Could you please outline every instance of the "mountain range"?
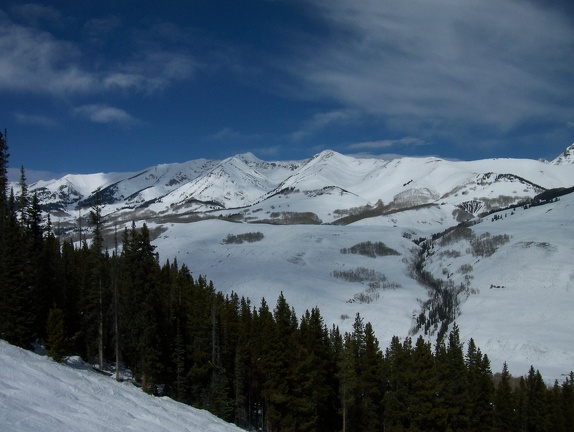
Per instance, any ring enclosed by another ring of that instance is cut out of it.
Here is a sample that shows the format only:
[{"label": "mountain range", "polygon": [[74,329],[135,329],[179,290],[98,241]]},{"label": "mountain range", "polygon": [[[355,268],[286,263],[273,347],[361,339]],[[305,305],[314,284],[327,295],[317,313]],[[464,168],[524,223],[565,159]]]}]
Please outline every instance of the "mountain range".
[{"label": "mountain range", "polygon": [[550,381],[574,369],[573,305],[574,289],[572,213],[574,202],[574,144],[552,161],[520,159],[492,159],[473,161],[451,161],[435,157],[387,159],[349,157],[329,150],[303,161],[262,161],[249,152],[222,160],[199,159],[184,163],[162,164],[138,172],[79,175],[70,174],[58,179],[30,184],[29,191],[37,194],[44,211],[49,214],[54,231],[63,239],[89,240],[88,213],[97,202],[104,216],[107,247],[114,247],[114,235],[126,226],[148,224],[161,259],[174,259],[212,280],[217,290],[248,296],[257,305],[263,296],[271,305],[282,291],[298,314],[318,305],[327,324],[350,330],[356,312],[372,323],[384,349],[393,335],[403,337],[424,334],[431,340],[456,322],[464,338],[474,338],[478,346],[490,356],[495,373],[507,361],[513,374],[524,374],[532,364]]}]

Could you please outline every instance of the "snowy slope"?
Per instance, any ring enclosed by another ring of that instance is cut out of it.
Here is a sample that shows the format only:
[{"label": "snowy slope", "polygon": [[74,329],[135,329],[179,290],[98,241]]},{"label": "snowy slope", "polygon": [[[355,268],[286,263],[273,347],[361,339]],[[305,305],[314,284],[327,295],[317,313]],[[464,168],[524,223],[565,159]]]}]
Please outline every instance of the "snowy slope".
[{"label": "snowy slope", "polygon": [[574,368],[574,335],[572,331],[574,323],[574,268],[571,263],[574,252],[574,226],[572,222],[574,211],[574,193],[560,197],[560,201],[526,209],[519,207],[513,211],[506,211],[491,215],[471,228],[475,239],[492,239],[498,236],[507,235],[509,240],[499,245],[491,256],[473,255],[470,239],[466,237],[453,241],[436,240],[433,254],[426,262],[426,269],[438,277],[444,278],[445,271],[456,286],[464,282],[466,277],[470,277],[470,286],[476,290],[462,305],[461,314],[457,319],[463,337],[473,337],[482,350],[490,356],[495,370],[501,370],[503,360],[507,361],[512,371],[524,374],[532,364],[541,370],[547,379],[559,379]]},{"label": "snowy slope", "polygon": [[[189,224],[175,224],[154,242],[161,257],[177,257],[178,262],[187,264],[195,275],[205,275],[212,280],[217,289],[228,293],[233,291],[252,300],[254,306],[258,306],[263,296],[272,308],[282,291],[300,318],[307,309],[318,306],[328,326],[335,324],[340,326],[342,330],[350,330],[356,313],[360,313],[367,320],[372,322],[383,345],[388,343],[393,335],[405,335],[412,324],[412,314],[418,307],[417,297],[425,296],[425,290],[408,276],[402,259],[410,257],[410,250],[414,245],[393,227],[336,226],[241,224],[212,220]],[[400,284],[400,289],[381,289],[372,303],[362,303],[354,300],[355,295],[359,295],[367,290],[368,283],[350,282],[332,276],[333,271],[348,271],[361,267],[384,274],[389,283]],[[381,241],[396,251],[401,255],[372,258],[360,255],[342,254],[340,250],[367,241]],[[261,232],[265,237],[258,243],[226,244],[222,241],[229,235],[238,235],[251,232]]]},{"label": "snowy slope", "polygon": [[151,397],[129,383],[119,383],[108,377],[96,373],[80,363],[75,364],[76,368],[58,364],[46,358],[10,345],[0,340],[0,429],[4,432],[46,432],[81,431],[85,432],[164,431],[174,432],[179,431],[209,432],[240,431],[241,429],[227,423],[205,411],[195,409],[167,398]]}]

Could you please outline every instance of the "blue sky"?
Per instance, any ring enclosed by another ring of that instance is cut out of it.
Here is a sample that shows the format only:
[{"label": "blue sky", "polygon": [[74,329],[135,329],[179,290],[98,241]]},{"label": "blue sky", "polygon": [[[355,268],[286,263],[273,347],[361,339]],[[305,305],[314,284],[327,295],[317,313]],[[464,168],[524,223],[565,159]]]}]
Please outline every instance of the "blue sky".
[{"label": "blue sky", "polygon": [[180,162],[200,158],[223,158],[248,151],[265,160],[305,159],[326,148],[346,154],[388,157],[433,155],[464,160],[494,157],[552,158],[574,142],[574,7],[571,1],[499,0],[360,0],[172,0],[161,3],[142,0],[84,1],[63,0],[28,3],[7,0],[0,7],[0,128],[7,128],[11,167],[25,166],[29,180],[64,173],[135,171],[160,163]]}]

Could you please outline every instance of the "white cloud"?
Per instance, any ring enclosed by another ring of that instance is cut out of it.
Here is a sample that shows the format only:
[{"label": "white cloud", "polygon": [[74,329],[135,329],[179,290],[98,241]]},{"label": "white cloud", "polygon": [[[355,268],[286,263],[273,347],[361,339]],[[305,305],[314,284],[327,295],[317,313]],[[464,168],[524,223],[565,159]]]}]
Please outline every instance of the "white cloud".
[{"label": "white cloud", "polygon": [[174,82],[186,79],[192,75],[196,67],[194,61],[189,57],[180,53],[168,52],[146,52],[141,59],[131,59],[123,64],[117,66],[116,71],[111,71],[102,78],[102,85],[107,90],[113,90],[117,89],[126,90],[132,90],[137,92],[152,93],[161,90]]},{"label": "white cloud", "polygon": [[77,64],[80,54],[74,44],[68,42],[56,40],[51,34],[15,24],[0,15],[0,50],[3,54],[0,58],[0,91],[43,93],[61,95],[73,93],[84,93],[93,91],[98,85],[97,76],[81,69]]},{"label": "white cloud", "polygon": [[444,129],[487,126],[503,132],[533,119],[552,118],[559,122],[571,113],[571,102],[574,98],[574,45],[574,28],[569,20],[549,8],[537,7],[534,3],[503,0],[471,0],[463,2],[448,0],[420,1],[368,0],[357,2],[353,0],[321,0],[308,3],[329,28],[328,37],[318,44],[302,45],[291,62],[282,63],[304,87],[305,97],[328,98],[353,109],[386,119],[403,131],[432,133]]},{"label": "white cloud", "polygon": [[361,142],[352,144],[348,146],[348,149],[353,150],[375,150],[386,149],[392,147],[419,146],[426,145],[424,141],[420,139],[412,137],[405,137],[400,139],[394,140],[381,140]]},{"label": "white cloud", "polygon": [[112,124],[114,123],[122,125],[131,126],[141,124],[141,121],[140,121],[125,111],[121,109],[104,105],[96,104],[92,104],[90,105],[85,105],[78,107],[73,110],[74,114],[85,118],[95,123],[106,124]]}]

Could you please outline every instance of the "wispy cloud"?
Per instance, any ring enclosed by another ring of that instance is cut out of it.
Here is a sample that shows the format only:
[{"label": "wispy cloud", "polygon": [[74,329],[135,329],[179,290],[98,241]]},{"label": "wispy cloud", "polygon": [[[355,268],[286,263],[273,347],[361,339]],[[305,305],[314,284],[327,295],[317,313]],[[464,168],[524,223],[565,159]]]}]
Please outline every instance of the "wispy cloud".
[{"label": "wispy cloud", "polygon": [[574,88],[571,84],[574,80],[574,30],[571,21],[552,9],[539,6],[534,2],[494,1],[474,0],[463,2],[440,0],[429,2],[414,1],[370,0],[359,2],[351,0],[320,0],[309,4],[329,29],[329,35],[319,43],[300,47],[291,62],[285,62],[283,66],[304,86],[306,97],[326,98],[373,116],[379,116],[399,130],[428,135],[450,130],[489,127],[502,133],[534,119],[550,119],[563,125],[571,112]]},{"label": "wispy cloud", "polygon": [[347,110],[336,110],[316,113],[302,125],[302,128],[290,134],[290,138],[295,141],[297,141],[312,135],[317,132],[329,126],[346,125],[355,121],[360,116],[356,110],[349,109]]},{"label": "wispy cloud", "polygon": [[421,146],[428,144],[419,138],[409,137],[404,137],[404,138],[393,140],[388,139],[384,140],[369,141],[350,144],[347,148],[350,150],[376,150],[387,149],[393,147]]},{"label": "wispy cloud", "polygon": [[27,114],[20,112],[15,113],[15,118],[18,123],[28,125],[35,125],[50,128],[57,127],[58,123],[55,119],[45,116],[41,115]]},{"label": "wispy cloud", "polygon": [[[0,58],[0,91],[41,94],[45,94],[57,97],[92,94],[100,94],[118,90],[151,93],[162,89],[177,81],[188,79],[193,75],[196,64],[189,54],[164,49],[160,46],[145,46],[128,57],[95,66],[85,58],[78,44],[56,38],[53,34],[33,27],[16,23],[0,11],[0,50],[3,54]],[[105,22],[91,22],[91,30],[105,26],[111,29],[117,23],[111,19]]]},{"label": "wispy cloud", "polygon": [[[59,178],[63,177],[67,173],[58,173],[49,171],[37,170],[30,170],[25,168],[26,183],[30,185],[38,181],[43,180],[50,180]],[[8,181],[13,182],[19,182],[21,174],[20,168],[10,168],[10,166],[7,170],[7,175]]]},{"label": "wispy cloud", "polygon": [[51,7],[39,4],[31,3],[27,3],[23,4],[17,5],[12,8],[13,12],[30,24],[37,25],[44,21],[57,24],[62,22],[62,16],[59,11]]},{"label": "wispy cloud", "polygon": [[35,93],[59,95],[92,92],[98,85],[98,79],[96,75],[83,70],[78,64],[80,54],[75,45],[69,42],[57,40],[51,34],[13,23],[5,16],[0,14],[0,50],[3,54],[0,58],[0,91]]},{"label": "wispy cloud", "polygon": [[134,126],[143,123],[125,111],[121,109],[105,105],[95,104],[90,105],[85,105],[78,107],[73,110],[73,114],[83,117],[94,123],[105,124],[117,124],[125,126]]}]

